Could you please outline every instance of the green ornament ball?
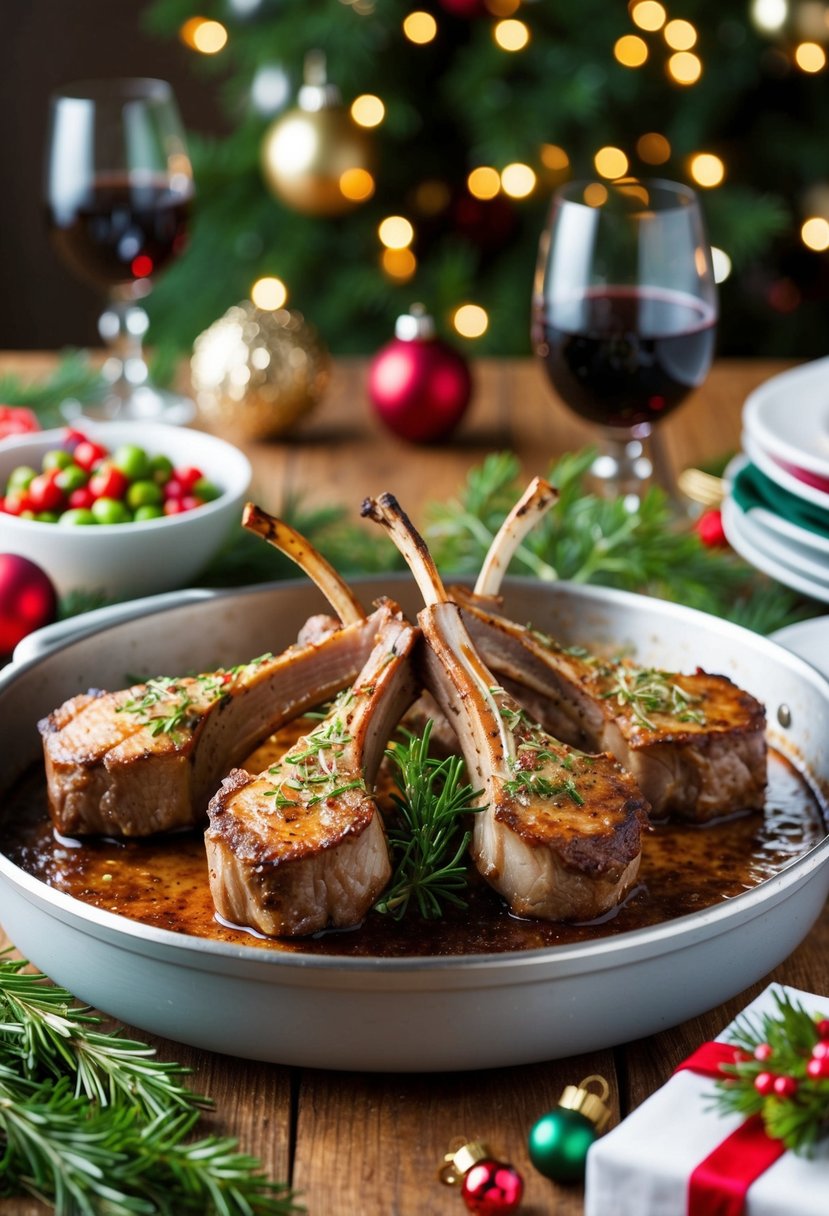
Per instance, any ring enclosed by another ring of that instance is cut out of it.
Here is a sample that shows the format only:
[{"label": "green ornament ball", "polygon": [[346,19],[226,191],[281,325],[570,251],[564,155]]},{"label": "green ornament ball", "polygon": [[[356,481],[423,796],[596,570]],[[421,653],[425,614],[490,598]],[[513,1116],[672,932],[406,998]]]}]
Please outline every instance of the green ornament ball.
[{"label": "green ornament ball", "polygon": [[528,1143],[529,1156],[535,1168],[543,1175],[555,1181],[564,1183],[581,1181],[584,1177],[587,1152],[597,1136],[596,1126],[586,1116],[574,1110],[559,1107],[540,1118],[533,1126],[529,1134]]}]

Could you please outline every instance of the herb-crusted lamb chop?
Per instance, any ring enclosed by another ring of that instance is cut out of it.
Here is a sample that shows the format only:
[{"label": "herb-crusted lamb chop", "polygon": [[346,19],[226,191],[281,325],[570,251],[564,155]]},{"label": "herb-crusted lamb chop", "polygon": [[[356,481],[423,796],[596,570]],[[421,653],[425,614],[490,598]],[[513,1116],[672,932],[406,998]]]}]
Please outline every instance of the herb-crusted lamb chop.
[{"label": "herb-crusted lamb chop", "polygon": [[375,647],[353,685],[339,696],[321,724],[291,747],[280,761],[255,777],[241,769],[230,773],[208,807],[210,825],[205,835],[211,890],[216,909],[227,921],[252,927],[269,936],[305,935],[330,927],[350,927],[360,922],[390,880],[391,866],[381,816],[371,790],[387,742],[418,691],[411,657],[420,632],[387,604],[386,618],[377,631]]},{"label": "herb-crusted lamb chop", "polygon": [[518,915],[559,920],[588,920],[616,907],[635,882],[641,858],[641,832],[647,816],[647,804],[630,776],[609,755],[587,755],[549,736],[500,685],[486,665],[464,625],[458,605],[450,600],[425,544],[392,495],[386,494],[364,502],[362,513],[386,527],[411,569],[426,605],[417,617],[427,646],[423,648],[424,681],[455,730],[472,785],[482,790],[481,803],[487,807],[474,817],[471,851],[478,870]]},{"label": "herb-crusted lamb chop", "polygon": [[767,749],[764,706],[724,676],[703,672],[683,674],[640,666],[626,658],[600,658],[579,647],[565,647],[546,634],[504,618],[498,598],[502,578],[520,541],[556,499],[551,486],[537,478],[532,482],[495,537],[472,593],[460,587],[451,592],[461,605],[464,621],[484,660],[525,707],[556,737],[591,752],[610,751],[634,778],[650,804],[653,817],[671,816],[700,823],[739,810],[763,808],[765,799]]},{"label": "herb-crusted lamb chop", "polygon": [[341,619],[277,656],[265,655],[241,665],[194,676],[159,677],[117,692],[92,691],[70,699],[38,724],[43,743],[50,815],[58,830],[67,835],[100,834],[142,836],[197,825],[205,819],[207,803],[230,768],[239,764],[269,734],[314,706],[330,699],[355,679],[372,650],[379,629],[393,613],[385,605],[369,618],[333,569],[291,528],[274,520],[271,539],[297,560],[322,589]]}]

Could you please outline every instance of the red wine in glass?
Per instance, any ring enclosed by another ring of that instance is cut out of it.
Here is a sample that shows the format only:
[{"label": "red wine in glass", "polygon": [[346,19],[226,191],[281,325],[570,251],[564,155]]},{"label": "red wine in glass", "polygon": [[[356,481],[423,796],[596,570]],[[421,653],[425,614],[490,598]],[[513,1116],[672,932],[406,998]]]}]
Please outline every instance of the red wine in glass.
[{"label": "red wine in glass", "polygon": [[[193,178],[184,132],[172,90],[168,82],[146,78],[114,78],[67,85],[52,97],[46,165],[46,219],[54,247],[69,269],[79,278],[107,294],[109,304],[99,319],[99,332],[109,349],[102,371],[108,387],[103,400],[88,412],[104,418],[132,418],[187,422],[196,410],[191,399],[151,385],[142,342],[150,321],[140,302],[149,292],[156,277],[184,248],[193,195]],[[79,407],[66,402],[64,411],[71,417]]]},{"label": "red wine in glass", "polygon": [[703,382],[711,364],[715,342],[716,314],[712,306],[691,296],[653,289],[593,288],[569,307],[557,309],[554,323],[546,322],[543,315],[536,320],[536,347],[553,387],[576,414],[593,423],[624,428],[659,421],[679,405],[691,390]]},{"label": "red wine in glass", "polygon": [[57,199],[47,205],[47,222],[56,251],[78,277],[105,291],[149,277],[163,269],[185,247],[192,197],[172,190],[164,179],[124,175],[101,176],[90,183],[86,193],[65,203]]},{"label": "red wine in glass", "polygon": [[654,469],[649,443],[654,425],[675,410],[706,377],[714,354],[717,313],[717,300],[710,253],[696,196],[687,186],[671,182],[628,180],[611,183],[572,182],[556,191],[547,228],[542,232],[533,297],[532,342],[553,388],[568,410],[599,428],[600,452],[592,471],[602,494],[623,497],[631,508],[642,498]]}]

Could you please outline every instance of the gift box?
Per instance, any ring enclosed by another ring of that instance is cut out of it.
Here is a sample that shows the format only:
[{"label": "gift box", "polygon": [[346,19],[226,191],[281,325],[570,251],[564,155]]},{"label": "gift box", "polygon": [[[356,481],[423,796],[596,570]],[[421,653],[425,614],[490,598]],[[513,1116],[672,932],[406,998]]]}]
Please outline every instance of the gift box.
[{"label": "gift box", "polygon": [[[821,1140],[808,1157],[783,1150],[783,1146],[760,1133],[754,1144],[745,1117],[737,1112],[724,1114],[713,1106],[717,1088],[711,1077],[683,1068],[612,1131],[592,1144],[587,1157],[585,1204],[585,1216],[729,1216],[741,1211],[747,1216],[826,1216],[829,1211],[829,1140]],[[829,998],[772,984],[739,1016],[758,1023],[763,1015],[778,1017],[776,994],[784,994],[810,1014],[829,1019]],[[691,1174],[708,1169],[705,1164],[716,1149],[718,1155],[732,1153],[725,1171],[733,1179],[754,1177],[743,1197],[739,1183],[716,1183],[717,1194],[702,1200],[689,1198]],[[716,1043],[728,1043],[737,1024],[736,1020],[719,1035]],[[765,1169],[762,1155],[768,1148],[777,1159]]]}]

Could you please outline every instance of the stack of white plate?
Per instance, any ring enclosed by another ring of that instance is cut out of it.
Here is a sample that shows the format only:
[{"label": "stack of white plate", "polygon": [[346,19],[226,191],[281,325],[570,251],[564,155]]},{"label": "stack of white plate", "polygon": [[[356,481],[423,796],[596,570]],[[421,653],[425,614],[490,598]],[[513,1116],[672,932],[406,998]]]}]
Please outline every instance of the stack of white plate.
[{"label": "stack of white plate", "polygon": [[730,491],[723,505],[723,527],[731,546],[747,561],[780,582],[812,598],[829,603],[829,357],[798,367],[768,380],[747,398],[743,411],[742,453],[730,464],[725,476],[730,488],[741,471],[752,464],[751,477],[769,490],[764,503],[743,508]]}]

